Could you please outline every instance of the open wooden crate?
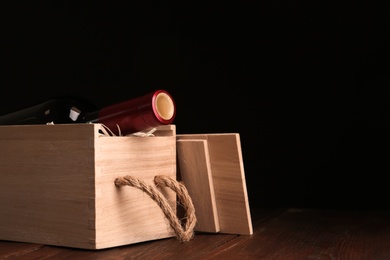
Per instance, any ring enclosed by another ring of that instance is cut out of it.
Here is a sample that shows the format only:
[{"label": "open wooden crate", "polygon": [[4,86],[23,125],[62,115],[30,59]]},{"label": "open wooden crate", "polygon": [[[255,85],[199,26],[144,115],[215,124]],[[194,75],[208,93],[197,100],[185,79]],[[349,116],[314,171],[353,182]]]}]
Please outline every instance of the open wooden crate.
[{"label": "open wooden crate", "polygon": [[[159,207],[146,193],[134,188],[118,189],[114,183],[116,178],[130,174],[154,186],[153,177],[160,174],[176,178],[176,146],[175,125],[159,127],[154,137],[142,137],[106,136],[101,134],[102,126],[98,124],[70,124],[59,125],[0,126],[0,133],[0,239],[88,249],[99,249],[176,236]],[[172,207],[176,209],[176,194],[167,188],[164,194]]]},{"label": "open wooden crate", "polygon": [[[115,184],[115,180],[120,177],[131,175],[154,187],[154,176],[162,175],[182,181],[187,188],[195,207],[197,222],[194,230],[199,232],[224,233],[251,235],[253,231],[248,201],[239,134],[199,134],[177,135],[175,125],[159,126],[152,137],[124,136],[109,136],[101,133],[105,131],[101,124],[68,124],[57,125],[0,126],[0,240],[5,240],[89,249],[101,249],[176,236],[159,205],[146,194],[135,188],[118,188]],[[171,189],[161,189],[172,210],[177,211],[177,196]]]}]

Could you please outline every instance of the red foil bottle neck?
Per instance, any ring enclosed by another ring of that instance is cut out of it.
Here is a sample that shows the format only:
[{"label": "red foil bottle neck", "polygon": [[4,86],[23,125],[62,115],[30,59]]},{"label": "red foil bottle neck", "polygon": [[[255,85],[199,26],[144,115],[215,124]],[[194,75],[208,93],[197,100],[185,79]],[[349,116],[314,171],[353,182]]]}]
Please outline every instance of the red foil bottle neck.
[{"label": "red foil bottle neck", "polygon": [[103,108],[99,113],[98,122],[103,124],[111,130],[116,135],[125,135],[145,130],[162,125],[171,124],[176,116],[176,105],[171,95],[166,90],[158,90],[148,94]]}]

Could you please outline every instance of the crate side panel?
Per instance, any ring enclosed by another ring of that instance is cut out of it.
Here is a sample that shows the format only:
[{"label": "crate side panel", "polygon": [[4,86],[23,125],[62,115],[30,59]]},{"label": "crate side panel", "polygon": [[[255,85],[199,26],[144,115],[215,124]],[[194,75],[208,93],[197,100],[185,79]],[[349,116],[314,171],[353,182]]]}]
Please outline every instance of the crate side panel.
[{"label": "crate side panel", "polygon": [[253,234],[252,224],[246,184],[240,139],[239,134],[208,134],[207,136],[209,147],[210,158],[216,198],[219,218],[221,228],[221,232],[234,234],[249,235]]},{"label": "crate side panel", "polygon": [[225,233],[249,235],[253,234],[253,229],[248,198],[241,147],[240,137],[238,133],[215,133],[211,134],[183,134],[177,135],[177,140],[190,140],[192,139],[207,140],[209,151],[211,173],[214,187],[216,202],[221,233]]},{"label": "crate side panel", "polygon": [[[159,136],[157,137],[102,137],[96,140],[96,215],[97,248],[104,248],[175,236],[168,222],[158,205],[144,192],[134,187],[126,186],[118,188],[114,183],[115,179],[127,175],[131,175],[154,187],[153,180],[156,175],[166,175],[176,179],[176,136]],[[168,200],[172,208],[176,211],[176,194],[168,188],[160,189]]]},{"label": "crate side panel", "polygon": [[7,240],[73,247],[90,248],[96,247],[91,242],[95,239],[94,221],[95,215],[93,199],[94,195],[94,126],[85,124],[81,125],[65,125],[7,126],[0,127],[0,175],[0,204],[2,208],[0,215],[0,239]]},{"label": "crate side panel", "polygon": [[186,186],[191,197],[196,211],[197,223],[195,227],[195,231],[206,232],[219,232],[220,230],[217,208],[211,170],[207,140],[202,140],[184,139],[182,140],[177,140],[177,154],[178,176]]}]

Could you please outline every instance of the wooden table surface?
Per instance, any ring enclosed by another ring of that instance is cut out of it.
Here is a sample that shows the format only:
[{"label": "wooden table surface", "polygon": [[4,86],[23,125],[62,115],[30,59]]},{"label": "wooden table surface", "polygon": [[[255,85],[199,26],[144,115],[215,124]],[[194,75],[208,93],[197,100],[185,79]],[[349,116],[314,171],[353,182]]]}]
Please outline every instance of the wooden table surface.
[{"label": "wooden table surface", "polygon": [[254,232],[252,236],[243,236],[231,234],[215,234],[197,233],[190,242],[180,243],[174,238],[170,238],[95,251],[8,241],[0,241],[0,259],[273,259],[300,259],[352,259],[373,260],[390,259],[390,210],[347,210],[313,209],[251,209]]}]

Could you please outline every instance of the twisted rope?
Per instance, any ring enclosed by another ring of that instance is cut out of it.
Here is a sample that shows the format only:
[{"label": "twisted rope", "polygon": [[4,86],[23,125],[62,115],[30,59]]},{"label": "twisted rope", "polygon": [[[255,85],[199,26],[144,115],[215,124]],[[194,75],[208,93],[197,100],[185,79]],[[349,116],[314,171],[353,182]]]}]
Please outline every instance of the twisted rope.
[{"label": "twisted rope", "polygon": [[160,191],[141,180],[129,175],[120,177],[115,180],[115,186],[120,187],[127,185],[137,188],[148,194],[158,205],[162,210],[165,216],[168,220],[176,235],[176,238],[181,242],[186,242],[192,239],[194,235],[194,229],[196,222],[195,210],[191,199],[185,186],[180,182],[167,176],[159,175],[155,176],[154,180],[156,187],[167,186],[176,193],[181,204],[185,210],[185,218],[186,220],[184,229],[178,218],[176,212],[172,209],[167,200]]}]

